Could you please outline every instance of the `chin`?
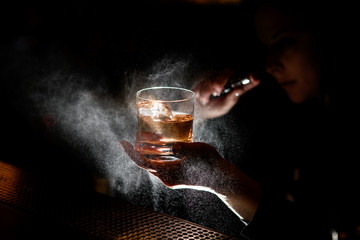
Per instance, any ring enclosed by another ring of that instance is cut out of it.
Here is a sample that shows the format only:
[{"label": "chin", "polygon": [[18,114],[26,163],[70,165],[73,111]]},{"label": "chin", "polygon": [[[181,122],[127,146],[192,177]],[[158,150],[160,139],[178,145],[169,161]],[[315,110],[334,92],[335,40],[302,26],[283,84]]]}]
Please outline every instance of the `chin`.
[{"label": "chin", "polygon": [[291,94],[288,93],[288,98],[289,96],[290,101],[296,104],[300,104],[306,102],[307,100],[307,98],[303,96],[299,95]]}]

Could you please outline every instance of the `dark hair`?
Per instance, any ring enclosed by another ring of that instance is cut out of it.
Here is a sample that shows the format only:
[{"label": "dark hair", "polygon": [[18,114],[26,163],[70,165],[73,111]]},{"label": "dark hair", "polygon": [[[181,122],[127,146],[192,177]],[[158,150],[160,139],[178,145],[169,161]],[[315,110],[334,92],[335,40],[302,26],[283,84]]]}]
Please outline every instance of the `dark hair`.
[{"label": "dark hair", "polygon": [[289,14],[293,16],[301,22],[305,26],[311,29],[316,32],[321,30],[321,26],[324,22],[326,18],[325,11],[321,8],[324,6],[320,2],[307,0],[248,0],[244,0],[243,5],[248,8],[250,12],[254,13],[258,7],[263,5],[268,6],[273,6],[280,9]]},{"label": "dark hair", "polygon": [[[321,11],[321,4],[316,1],[304,0],[244,0],[243,7],[247,9],[248,15],[253,17],[255,15],[259,8],[265,7],[265,8],[269,7],[278,9],[283,12],[293,17],[297,24],[302,27],[305,31],[310,32],[315,36],[316,42],[315,46],[314,51],[317,51],[319,56],[323,56],[323,45],[325,37],[323,27],[326,17],[321,14],[325,11]],[[324,79],[321,74],[321,91],[327,93],[329,89],[328,87],[329,81],[327,78],[325,82]],[[321,69],[320,73],[323,74],[323,69]],[[321,68],[323,68],[322,63],[321,64]]]}]

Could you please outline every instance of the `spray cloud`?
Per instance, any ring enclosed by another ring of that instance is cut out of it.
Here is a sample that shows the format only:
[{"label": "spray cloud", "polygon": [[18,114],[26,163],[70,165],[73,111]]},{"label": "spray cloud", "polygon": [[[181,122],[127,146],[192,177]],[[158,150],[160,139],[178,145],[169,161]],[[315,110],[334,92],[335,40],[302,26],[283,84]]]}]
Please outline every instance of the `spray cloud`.
[{"label": "spray cloud", "polygon": [[[109,181],[110,189],[130,201],[135,202],[154,209],[176,215],[180,215],[178,206],[181,199],[186,201],[185,207],[192,208],[203,205],[201,193],[190,193],[186,190],[171,190],[162,185],[158,179],[139,168],[129,159],[120,146],[119,141],[124,140],[134,143],[137,126],[137,119],[135,101],[135,95],[137,91],[145,87],[158,86],[171,86],[191,88],[192,84],[192,73],[190,61],[181,61],[170,58],[165,58],[155,63],[149,70],[127,73],[119,93],[119,97],[112,97],[101,84],[94,87],[86,84],[87,80],[85,76],[59,71],[54,71],[42,79],[31,89],[30,98],[41,115],[49,114],[54,117],[57,134],[88,159],[87,164],[93,165]],[[241,143],[236,143],[232,140],[237,136],[232,127],[236,124],[229,118],[205,122],[194,121],[194,140],[208,143],[217,149],[222,156],[231,148],[241,149]],[[189,210],[190,220],[197,221],[200,215],[205,214]],[[206,206],[207,209],[215,208],[220,203],[214,198],[210,202],[218,202],[212,206]],[[206,197],[207,201],[212,198]]]}]

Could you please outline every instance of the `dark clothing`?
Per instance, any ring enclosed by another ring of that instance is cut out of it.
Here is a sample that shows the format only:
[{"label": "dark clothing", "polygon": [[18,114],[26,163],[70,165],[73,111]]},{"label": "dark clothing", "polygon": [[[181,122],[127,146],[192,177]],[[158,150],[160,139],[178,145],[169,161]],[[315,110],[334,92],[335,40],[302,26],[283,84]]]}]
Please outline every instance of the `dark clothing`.
[{"label": "dark clothing", "polygon": [[[356,166],[357,156],[355,151],[358,131],[354,127],[351,109],[343,109],[339,112],[335,109],[327,110],[317,103],[312,103],[304,106],[295,106],[296,112],[293,118],[290,138],[278,143],[287,146],[288,161],[293,164],[284,164],[279,168],[267,168],[264,175],[257,180],[263,187],[262,199],[253,220],[242,230],[242,235],[250,239],[267,239],[271,238],[282,239],[360,239],[359,229],[360,223],[360,212],[358,192],[359,175]],[[286,176],[283,171],[290,173]],[[281,180],[277,175],[282,175]]]}]

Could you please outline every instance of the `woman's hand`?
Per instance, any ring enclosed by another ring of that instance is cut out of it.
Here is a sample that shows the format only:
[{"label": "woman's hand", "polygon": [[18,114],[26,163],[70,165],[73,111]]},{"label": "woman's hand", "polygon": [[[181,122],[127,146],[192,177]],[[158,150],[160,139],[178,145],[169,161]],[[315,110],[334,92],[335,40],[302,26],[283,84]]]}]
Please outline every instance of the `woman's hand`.
[{"label": "woman's hand", "polygon": [[195,84],[192,89],[194,91],[196,98],[196,103],[197,115],[202,119],[209,119],[219,117],[226,114],[235,106],[239,99],[241,95],[257,86],[261,82],[257,79],[255,79],[253,75],[249,76],[250,83],[247,84],[239,88],[234,89],[228,93],[222,96],[220,94],[229,80],[234,74],[233,70],[227,69],[219,73],[209,73],[202,77],[200,81]]},{"label": "woman's hand", "polygon": [[197,143],[176,143],[173,148],[173,152],[180,159],[173,161],[160,161],[147,158],[134,149],[132,145],[126,141],[121,141],[120,144],[128,156],[140,167],[148,171],[157,177],[167,186],[174,189],[185,188],[207,191],[215,194],[237,215],[243,220],[250,221],[255,213],[260,197],[261,190],[259,185],[247,176],[232,164],[220,156],[216,149],[205,143],[195,142]]},{"label": "woman's hand", "polygon": [[210,184],[214,178],[213,174],[222,162],[226,162],[218,153],[214,148],[207,144],[198,142],[199,143],[176,143],[173,148],[173,153],[180,159],[171,161],[157,160],[150,159],[142,155],[140,152],[136,151],[130,143],[126,141],[120,141],[121,145],[129,157],[140,167],[148,171],[157,177],[167,186],[171,188],[175,188],[181,186],[191,186],[212,187]]}]

